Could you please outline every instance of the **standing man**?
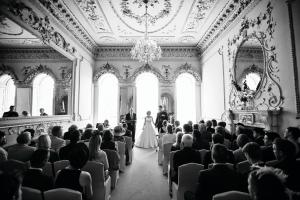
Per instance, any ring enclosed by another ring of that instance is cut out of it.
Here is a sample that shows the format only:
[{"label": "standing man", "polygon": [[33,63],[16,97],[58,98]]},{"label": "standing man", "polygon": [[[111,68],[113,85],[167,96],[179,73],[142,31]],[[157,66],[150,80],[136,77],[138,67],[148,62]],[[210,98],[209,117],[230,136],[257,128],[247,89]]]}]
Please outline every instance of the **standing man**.
[{"label": "standing man", "polygon": [[136,113],[133,112],[133,108],[131,107],[129,111],[129,113],[127,113],[125,119],[128,127],[128,131],[129,129],[132,133],[132,137],[133,145],[135,141],[135,137],[136,121]]},{"label": "standing man", "polygon": [[158,111],[155,124],[155,128],[156,126],[158,130],[158,133],[163,126],[162,124],[164,120],[167,120],[168,122],[168,115],[166,111],[162,109],[164,108],[160,105],[159,108],[159,113]]}]

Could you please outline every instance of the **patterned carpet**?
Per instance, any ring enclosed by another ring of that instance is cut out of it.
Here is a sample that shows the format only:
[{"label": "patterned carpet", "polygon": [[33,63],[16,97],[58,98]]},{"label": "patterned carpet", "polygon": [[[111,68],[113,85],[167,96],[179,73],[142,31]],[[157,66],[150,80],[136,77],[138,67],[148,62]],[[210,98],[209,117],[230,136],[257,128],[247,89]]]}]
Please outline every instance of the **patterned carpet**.
[{"label": "patterned carpet", "polygon": [[115,190],[112,191],[111,200],[165,200],[169,200],[168,189],[167,177],[162,175],[162,167],[157,165],[157,152],[155,152],[155,149],[143,149],[134,147],[134,152],[133,163],[126,167],[126,171],[120,174],[120,179],[119,179]]}]

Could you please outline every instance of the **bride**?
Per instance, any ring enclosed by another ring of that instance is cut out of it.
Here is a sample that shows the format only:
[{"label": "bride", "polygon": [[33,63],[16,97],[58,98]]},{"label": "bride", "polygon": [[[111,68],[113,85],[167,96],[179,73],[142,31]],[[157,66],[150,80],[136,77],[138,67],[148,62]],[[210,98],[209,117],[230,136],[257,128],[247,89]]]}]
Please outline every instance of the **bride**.
[{"label": "bride", "polygon": [[147,111],[147,115],[145,118],[144,124],[142,132],[138,137],[135,143],[135,146],[143,148],[153,148],[157,147],[156,130],[154,126],[154,123],[153,118],[150,111]]}]

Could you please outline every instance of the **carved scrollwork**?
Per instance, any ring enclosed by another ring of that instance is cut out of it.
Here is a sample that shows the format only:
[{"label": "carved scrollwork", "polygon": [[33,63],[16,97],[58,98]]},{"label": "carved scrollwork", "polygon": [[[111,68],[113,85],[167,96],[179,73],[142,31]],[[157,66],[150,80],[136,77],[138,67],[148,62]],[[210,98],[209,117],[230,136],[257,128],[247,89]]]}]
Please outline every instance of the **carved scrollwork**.
[{"label": "carved scrollwork", "polygon": [[0,76],[4,75],[5,74],[9,75],[15,82],[19,80],[18,79],[12,68],[9,66],[2,64],[0,67]]},{"label": "carved scrollwork", "polygon": [[[263,50],[264,58],[264,73],[262,79],[261,85],[259,90],[252,101],[252,109],[259,110],[275,110],[280,109],[280,107],[283,103],[284,98],[282,94],[281,88],[279,84],[280,79],[278,75],[279,69],[277,63],[277,58],[276,47],[271,44],[273,36],[275,29],[276,23],[273,19],[272,14],[273,7],[270,2],[267,5],[266,12],[253,19],[244,18],[241,24],[241,26],[238,34],[234,35],[233,38],[228,40],[228,53],[229,63],[234,67],[230,70],[231,72],[230,78],[234,83],[234,68],[237,54],[237,50],[246,39],[253,38],[258,40]],[[236,87],[232,83],[229,99],[230,108],[234,110],[240,110],[242,103],[238,92]]]},{"label": "carved scrollwork", "polygon": [[45,65],[40,64],[40,65],[34,67],[28,66],[30,67],[25,67],[24,66],[23,71],[25,78],[23,82],[25,84],[31,84],[34,78],[38,75],[42,73],[44,73],[51,76],[56,82],[57,80],[57,79],[55,75],[50,68],[49,68]]},{"label": "carved scrollwork", "polygon": [[119,81],[123,80],[123,78],[120,73],[118,69],[112,65],[107,62],[106,64],[101,67],[100,67],[99,71],[98,69],[94,76],[94,80],[95,82],[98,81],[98,80],[103,74],[110,73],[115,75]]},{"label": "carved scrollwork", "polygon": [[157,77],[159,80],[160,81],[167,81],[163,75],[158,71],[160,70],[158,70],[152,66],[148,64],[144,64],[144,65],[134,71],[131,77],[128,78],[133,81],[137,78],[137,76],[145,72],[150,72],[157,76]]},{"label": "carved scrollwork", "polygon": [[173,78],[175,81],[176,79],[180,74],[184,73],[188,73],[194,76],[197,81],[200,81],[201,79],[201,77],[199,73],[192,69],[192,68],[191,64],[185,63],[175,70]]}]

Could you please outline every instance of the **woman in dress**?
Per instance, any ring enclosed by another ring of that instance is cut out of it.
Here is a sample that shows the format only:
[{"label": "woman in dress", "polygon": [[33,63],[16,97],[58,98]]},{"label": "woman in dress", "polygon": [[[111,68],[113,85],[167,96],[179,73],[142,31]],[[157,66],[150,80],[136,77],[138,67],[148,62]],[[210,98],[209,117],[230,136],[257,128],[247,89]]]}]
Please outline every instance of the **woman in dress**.
[{"label": "woman in dress", "polygon": [[147,111],[147,115],[145,118],[144,124],[142,132],[137,139],[135,143],[135,146],[143,148],[156,148],[157,146],[156,132],[154,124],[153,118],[150,111]]}]

